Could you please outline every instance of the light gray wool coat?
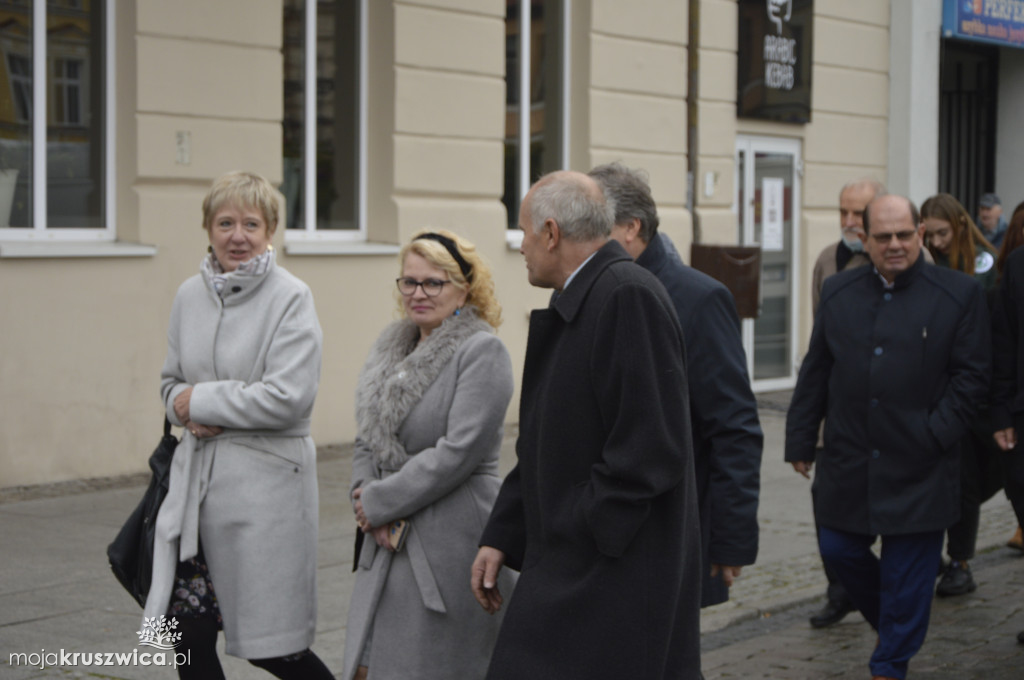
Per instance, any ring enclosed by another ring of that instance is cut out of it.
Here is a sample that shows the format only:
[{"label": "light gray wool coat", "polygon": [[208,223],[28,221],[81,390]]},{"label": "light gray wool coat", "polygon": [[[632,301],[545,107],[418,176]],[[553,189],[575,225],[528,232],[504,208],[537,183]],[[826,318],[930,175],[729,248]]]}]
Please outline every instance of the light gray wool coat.
[{"label": "light gray wool coat", "polygon": [[222,615],[227,653],[249,659],[276,657],[303,651],[313,642],[316,618],[316,556],[318,512],[315,448],[308,429],[319,380],[322,337],[310,290],[305,284],[272,262],[263,276],[229,273],[221,300],[204,274],[191,277],[181,286],[173,304],[168,333],[168,354],[162,372],[161,392],[169,419],[179,426],[173,407],[174,398],[191,384],[190,415],[195,422],[225,428],[217,437],[197,440],[186,430],[172,462],[169,492],[158,517],[153,580],[144,615],[158,616],[167,612],[177,560],[193,556],[200,540]]},{"label": "light gray wool coat", "polygon": [[[354,456],[351,492],[360,487],[365,514],[373,526],[382,526],[396,519],[409,519],[411,531],[401,552],[393,553],[379,548],[369,534],[364,540],[348,615],[343,680],[351,680],[370,637],[369,674],[376,680],[470,680],[484,676],[502,616],[488,616],[473,598],[468,582],[481,534],[499,489],[498,461],[504,418],[514,388],[511,361],[505,346],[467,305],[459,316],[450,317],[418,346],[419,328],[408,319],[388,325],[375,343],[362,370],[356,394],[358,432]],[[507,599],[514,581],[506,569],[499,587]]]}]

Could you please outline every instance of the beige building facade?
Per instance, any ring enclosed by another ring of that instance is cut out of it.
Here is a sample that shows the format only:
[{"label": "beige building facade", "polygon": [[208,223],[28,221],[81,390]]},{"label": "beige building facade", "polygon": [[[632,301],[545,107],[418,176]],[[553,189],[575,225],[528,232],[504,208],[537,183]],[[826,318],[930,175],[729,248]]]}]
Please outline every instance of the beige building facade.
[{"label": "beige building facade", "polygon": [[[492,264],[505,319],[499,331],[520,377],[530,310],[546,304],[549,292],[528,286],[514,228],[517,201],[540,172],[561,167],[583,170],[614,159],[648,170],[665,231],[688,261],[691,241],[733,245],[765,238],[764,225],[743,225],[742,214],[759,211],[756,187],[779,187],[785,207],[770,282],[783,300],[769,329],[744,329],[758,389],[790,385],[810,330],[810,268],[818,252],[838,237],[837,193],[846,180],[867,175],[890,181],[890,24],[900,0],[814,0],[810,122],[799,125],[737,117],[737,0],[534,0],[523,5],[515,0],[83,0],[36,3],[0,30],[10,102],[0,108],[0,149],[22,154],[9,223],[0,233],[0,487],[140,472],[157,437],[162,416],[158,388],[171,303],[179,283],[196,272],[206,249],[199,205],[211,181],[226,170],[248,169],[264,174],[283,190],[287,220],[274,237],[280,263],[312,287],[324,336],[323,372],[313,420],[313,439],[322,444],[351,441],[355,435],[353,392],[362,360],[381,328],[395,317],[398,246],[423,227],[449,228],[472,240]],[[65,213],[84,217],[58,226]],[[507,418],[515,423],[518,393]]]}]

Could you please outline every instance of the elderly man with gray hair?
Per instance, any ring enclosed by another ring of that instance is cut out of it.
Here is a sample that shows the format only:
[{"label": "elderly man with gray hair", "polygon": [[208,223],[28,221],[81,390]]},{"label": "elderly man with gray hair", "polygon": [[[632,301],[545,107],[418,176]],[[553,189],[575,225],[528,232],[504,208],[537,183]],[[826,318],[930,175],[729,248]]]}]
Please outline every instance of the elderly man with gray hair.
[{"label": "elderly man with gray hair", "polygon": [[579,172],[557,172],[542,177],[522,201],[519,219],[529,282],[559,292],[549,308],[532,311],[521,393],[517,464],[504,482],[484,532],[472,572],[471,587],[485,611],[494,612],[504,603],[495,578],[504,565],[522,573],[511,596],[487,676],[491,680],[589,678],[700,679],[699,637],[700,543],[683,337],[671,300],[655,277],[635,264],[618,242],[609,240],[615,214],[595,180]]}]

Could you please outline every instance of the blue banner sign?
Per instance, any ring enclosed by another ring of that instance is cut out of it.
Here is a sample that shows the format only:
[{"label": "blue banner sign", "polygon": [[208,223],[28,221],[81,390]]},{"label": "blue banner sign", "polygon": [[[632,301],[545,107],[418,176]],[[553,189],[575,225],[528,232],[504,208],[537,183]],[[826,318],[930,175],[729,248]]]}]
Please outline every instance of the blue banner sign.
[{"label": "blue banner sign", "polygon": [[1024,48],[1024,0],[944,0],[943,31],[944,36],[989,43],[1008,47]]}]

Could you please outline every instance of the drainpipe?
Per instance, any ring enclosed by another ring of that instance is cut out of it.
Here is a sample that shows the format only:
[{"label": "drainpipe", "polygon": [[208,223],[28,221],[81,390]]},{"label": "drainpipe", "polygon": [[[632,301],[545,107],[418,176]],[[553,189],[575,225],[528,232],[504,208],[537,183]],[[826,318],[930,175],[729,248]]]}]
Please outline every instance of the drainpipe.
[{"label": "drainpipe", "polygon": [[687,102],[687,188],[686,207],[691,215],[693,235],[693,243],[700,243],[702,239],[700,220],[696,208],[696,200],[697,196],[696,185],[698,169],[698,115],[699,69],[700,7],[701,0],[689,0],[688,36],[687,51],[688,73]]}]

